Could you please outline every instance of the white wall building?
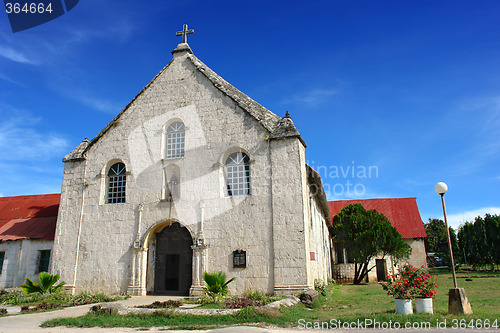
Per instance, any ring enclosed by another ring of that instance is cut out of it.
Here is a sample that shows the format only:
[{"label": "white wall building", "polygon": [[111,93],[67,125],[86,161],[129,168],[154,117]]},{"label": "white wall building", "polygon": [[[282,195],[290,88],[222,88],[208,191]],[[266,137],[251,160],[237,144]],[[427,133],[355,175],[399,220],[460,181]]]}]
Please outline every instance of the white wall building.
[{"label": "white wall building", "polygon": [[51,254],[59,204],[60,194],[50,194],[48,195],[39,195],[8,197],[0,197],[0,289],[16,287],[25,282],[25,277],[37,281],[38,272],[49,271]]},{"label": "white wall building", "polygon": [[231,293],[240,293],[247,289],[270,293],[287,294],[313,288],[315,280],[327,281],[331,276],[331,254],[328,206],[319,175],[306,165],[305,152],[306,145],[289,116],[280,117],[260,105],[228,83],[195,57],[187,43],[180,43],[173,52],[173,60],[92,140],[85,140],[64,158],[65,167],[53,257],[53,272],[58,272],[72,290],[103,290],[109,293],[127,292],[133,295],[157,294],[198,295],[202,293],[203,272],[221,271],[237,279],[229,285]]}]

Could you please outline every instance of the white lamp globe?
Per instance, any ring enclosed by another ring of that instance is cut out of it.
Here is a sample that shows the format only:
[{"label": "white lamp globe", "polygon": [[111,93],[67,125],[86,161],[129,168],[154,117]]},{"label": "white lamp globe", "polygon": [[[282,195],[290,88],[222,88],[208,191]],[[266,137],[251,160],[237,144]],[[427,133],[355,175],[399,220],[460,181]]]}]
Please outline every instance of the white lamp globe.
[{"label": "white lamp globe", "polygon": [[443,182],[438,182],[435,186],[435,191],[439,194],[443,194],[447,192],[448,188],[447,184]]}]

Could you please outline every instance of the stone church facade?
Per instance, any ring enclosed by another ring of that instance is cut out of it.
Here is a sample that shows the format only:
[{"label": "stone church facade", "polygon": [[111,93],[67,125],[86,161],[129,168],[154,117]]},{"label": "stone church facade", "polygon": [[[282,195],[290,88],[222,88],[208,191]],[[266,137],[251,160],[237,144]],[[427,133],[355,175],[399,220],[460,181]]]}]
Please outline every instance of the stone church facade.
[{"label": "stone church facade", "polygon": [[250,289],[268,293],[287,294],[313,288],[315,280],[327,281],[332,276],[331,243],[328,206],[319,175],[306,164],[305,151],[306,145],[289,116],[280,117],[260,105],[228,83],[195,57],[187,43],[180,43],[173,52],[173,60],[92,140],[85,140],[64,158],[65,166],[58,219],[52,257],[52,273],[59,273],[72,291],[103,290],[109,293],[192,295],[202,295],[203,272],[221,271],[237,279],[229,285],[231,293],[235,294]]}]

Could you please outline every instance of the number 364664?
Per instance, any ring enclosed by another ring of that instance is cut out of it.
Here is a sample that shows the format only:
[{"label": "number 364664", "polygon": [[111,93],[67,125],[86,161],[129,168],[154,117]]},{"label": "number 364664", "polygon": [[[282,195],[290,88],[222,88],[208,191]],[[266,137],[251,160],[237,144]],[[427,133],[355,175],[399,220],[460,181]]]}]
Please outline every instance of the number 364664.
[{"label": "number 364664", "polygon": [[45,12],[52,13],[53,9],[52,11],[51,2],[46,5],[43,3],[37,3],[33,2],[35,3],[26,3],[22,4],[18,3],[5,3],[6,9],[6,13],[9,14],[13,13],[15,14],[24,13],[37,14],[41,14]]}]

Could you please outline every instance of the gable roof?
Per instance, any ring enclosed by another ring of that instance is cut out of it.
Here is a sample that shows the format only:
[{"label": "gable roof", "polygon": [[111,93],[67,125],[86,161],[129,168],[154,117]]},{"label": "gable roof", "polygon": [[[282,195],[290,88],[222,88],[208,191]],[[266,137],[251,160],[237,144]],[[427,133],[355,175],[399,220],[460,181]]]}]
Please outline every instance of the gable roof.
[{"label": "gable roof", "polygon": [[417,238],[421,238],[426,237],[424,226],[416,202],[416,198],[386,198],[382,199],[347,200],[331,201],[328,202],[330,213],[332,217],[338,214],[341,209],[351,204],[359,203],[367,210],[375,209],[379,213],[385,215],[391,223],[391,225],[397,229],[404,239]]},{"label": "gable roof", "polygon": [[[263,127],[269,131],[269,140],[278,140],[290,138],[298,138],[303,145],[307,147],[290,117],[280,117],[258,103],[240,91],[217,74],[197,58],[192,52],[187,43],[180,43],[172,53],[176,53],[187,52],[186,56],[194,66],[197,71],[205,76],[218,90],[231,99],[246,112],[260,123]],[[85,154],[110,128],[114,126],[122,115],[131,107],[135,100],[145,92],[169,67],[175,60],[174,58],[143,88],[121,112],[95,137],[90,142],[86,139],[70,153],[63,158],[63,162],[74,161],[85,159]]]},{"label": "gable roof", "polygon": [[60,194],[48,194],[46,195],[14,196],[15,197],[0,197],[0,242],[27,239],[31,239],[54,240],[55,231],[60,198]]}]

